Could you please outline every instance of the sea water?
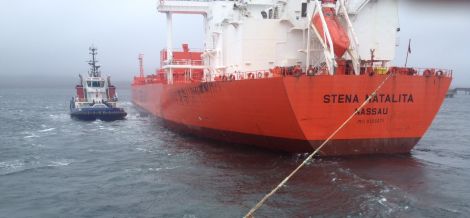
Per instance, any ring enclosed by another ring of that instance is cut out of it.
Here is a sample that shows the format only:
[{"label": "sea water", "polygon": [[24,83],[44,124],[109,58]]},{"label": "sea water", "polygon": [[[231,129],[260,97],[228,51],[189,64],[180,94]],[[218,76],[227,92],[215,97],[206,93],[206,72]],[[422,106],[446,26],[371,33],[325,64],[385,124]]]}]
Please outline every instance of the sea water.
[{"label": "sea water", "polygon": [[[129,114],[126,120],[111,122],[84,122],[71,119],[68,114],[68,101],[73,93],[72,89],[0,89],[0,217],[241,217],[305,158],[306,154],[287,154],[205,140],[179,134],[165,128],[161,121],[137,110],[130,101],[130,89],[120,89],[120,103]],[[255,217],[307,217],[311,216],[356,217],[370,216],[389,217],[465,217],[470,213],[470,96],[458,95],[454,98],[446,99],[431,127],[410,155],[367,156],[343,158],[317,158],[300,171],[256,213]]]}]

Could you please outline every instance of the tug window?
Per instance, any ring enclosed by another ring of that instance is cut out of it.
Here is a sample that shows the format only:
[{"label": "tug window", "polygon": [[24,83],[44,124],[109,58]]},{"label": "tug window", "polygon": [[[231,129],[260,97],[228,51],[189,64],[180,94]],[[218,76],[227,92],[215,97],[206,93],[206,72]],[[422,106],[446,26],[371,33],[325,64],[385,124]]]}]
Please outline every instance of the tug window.
[{"label": "tug window", "polygon": [[93,87],[95,88],[104,87],[104,81],[87,81],[88,88],[89,87]]}]

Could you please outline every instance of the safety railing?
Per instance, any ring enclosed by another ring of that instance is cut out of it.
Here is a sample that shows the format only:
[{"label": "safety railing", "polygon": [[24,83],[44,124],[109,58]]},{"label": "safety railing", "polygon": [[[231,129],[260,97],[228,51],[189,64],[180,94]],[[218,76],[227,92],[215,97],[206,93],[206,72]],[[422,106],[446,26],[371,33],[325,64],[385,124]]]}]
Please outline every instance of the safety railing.
[{"label": "safety railing", "polygon": [[[202,52],[205,50],[201,48],[188,48],[188,50],[186,51],[180,48],[173,48],[172,51],[173,53],[178,52]],[[162,50],[161,48],[160,53],[166,53],[167,51],[167,49],[165,48],[163,49]]]},{"label": "safety railing", "polygon": [[[190,74],[188,73],[182,73],[174,74],[171,82],[175,84],[184,83],[216,82],[219,81],[251,80],[283,77],[291,77],[314,76],[324,75],[325,76],[334,76],[320,70],[310,71],[313,69],[307,69],[307,71],[296,68],[289,67],[289,68],[276,68],[268,70],[238,71],[231,73],[216,73],[208,72],[204,73],[200,72]],[[398,75],[434,77],[453,77],[453,71],[446,69],[424,68],[385,67],[362,67],[360,75],[348,74],[343,74],[341,75],[354,76],[363,76],[386,75],[392,73]],[[143,82],[141,78],[136,77],[134,81],[133,85],[140,85],[152,83],[169,83],[165,72],[161,71],[156,75],[148,75]]]},{"label": "safety railing", "polygon": [[[448,77],[452,77],[453,75],[453,71],[448,69],[428,68],[421,68],[401,67],[377,67],[373,68],[373,74],[386,74],[393,73],[399,75],[420,76],[427,76],[427,77],[431,76]],[[361,70],[361,74],[363,70],[363,68],[362,67]],[[371,73],[367,73],[365,74],[369,74]]]},{"label": "safety railing", "polygon": [[269,70],[256,70],[252,71],[243,71],[245,72],[238,71],[231,73],[217,74],[217,75],[213,77],[215,82],[216,81],[236,80],[256,79],[270,78],[274,76],[273,75]]},{"label": "safety railing", "polygon": [[178,60],[173,60],[169,63],[165,64],[168,65],[188,65],[201,66],[203,65],[203,61],[201,60],[182,59],[176,59]]}]

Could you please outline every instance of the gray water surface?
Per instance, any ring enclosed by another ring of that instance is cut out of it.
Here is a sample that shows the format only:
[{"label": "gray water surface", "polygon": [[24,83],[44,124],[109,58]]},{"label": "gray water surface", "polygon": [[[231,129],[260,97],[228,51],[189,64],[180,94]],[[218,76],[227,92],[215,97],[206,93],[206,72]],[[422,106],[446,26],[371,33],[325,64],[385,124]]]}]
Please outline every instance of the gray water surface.
[{"label": "gray water surface", "polygon": [[[70,119],[66,108],[73,90],[63,89],[0,89],[0,217],[241,217],[305,158],[306,154],[292,155],[204,140],[175,133],[163,127],[161,122],[150,116],[141,113],[130,103],[130,90],[120,89],[121,104],[129,114],[127,120],[111,122],[83,122]],[[459,95],[454,98],[446,100],[432,126],[410,155],[402,155],[344,158],[318,158],[296,175],[256,213],[256,217],[307,217],[311,216],[344,217],[372,216],[387,217],[463,217],[470,215],[470,125],[469,120],[470,96]]]}]

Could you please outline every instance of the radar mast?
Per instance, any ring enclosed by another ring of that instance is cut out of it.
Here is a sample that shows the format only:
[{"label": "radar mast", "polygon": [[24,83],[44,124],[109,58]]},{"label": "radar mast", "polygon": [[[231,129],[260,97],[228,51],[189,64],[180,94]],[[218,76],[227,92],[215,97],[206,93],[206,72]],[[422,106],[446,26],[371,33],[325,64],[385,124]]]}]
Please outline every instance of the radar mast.
[{"label": "radar mast", "polygon": [[96,58],[97,52],[97,48],[93,46],[91,46],[90,48],[89,46],[90,53],[88,53],[92,55],[92,58],[88,63],[91,67],[90,71],[88,72],[90,77],[101,77],[101,73],[99,69],[101,66],[96,64],[98,63],[98,62]]}]

